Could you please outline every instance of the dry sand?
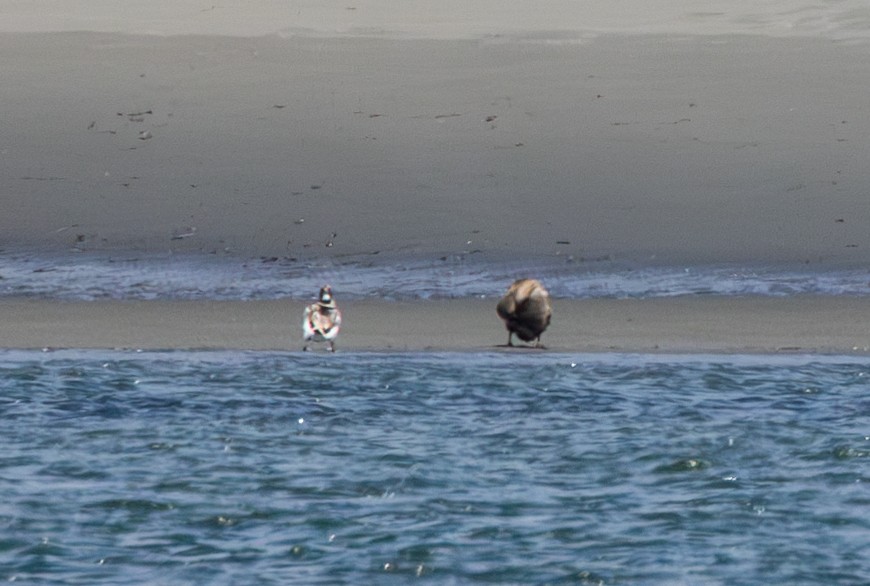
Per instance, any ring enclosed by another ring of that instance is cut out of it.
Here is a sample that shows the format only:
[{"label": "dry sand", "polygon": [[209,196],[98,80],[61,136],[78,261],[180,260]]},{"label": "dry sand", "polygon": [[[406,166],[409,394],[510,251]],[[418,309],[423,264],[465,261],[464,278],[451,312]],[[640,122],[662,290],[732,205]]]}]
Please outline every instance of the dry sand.
[{"label": "dry sand", "polygon": [[155,0],[119,3],[115,0],[33,0],[3,4],[0,32],[121,32],[125,34],[255,36],[274,34],[290,35],[458,39],[565,31],[590,35],[605,33],[707,35],[750,34],[780,37],[817,37],[838,40],[870,39],[870,9],[863,0],[839,0],[835,2],[808,2],[804,0],[698,0],[688,3],[677,0],[548,0],[545,4],[507,0],[401,0],[353,0],[346,2],[324,2],[320,0],[260,0],[254,4],[245,0]]},{"label": "dry sand", "polygon": [[[549,352],[773,353],[812,353],[867,354],[870,349],[870,299],[843,297],[743,298],[685,297],[668,299],[632,300],[555,300],[553,324],[542,338]],[[0,348],[89,348],[301,350],[301,303],[285,301],[227,302],[179,301],[63,302],[0,299]],[[345,321],[338,342],[339,351],[471,351],[504,350],[507,334],[494,312],[495,300],[455,300],[447,301],[392,302],[364,301],[343,304]],[[525,348],[512,350],[519,352],[540,352]]]},{"label": "dry sand", "polygon": [[[834,3],[646,0],[537,3],[445,0],[324,2],[158,0],[142,3],[101,0],[33,0],[0,5],[0,100],[4,112],[0,141],[0,247],[35,250],[190,251],[247,256],[335,257],[373,254],[427,258],[475,250],[483,261],[554,256],[679,265],[718,263],[805,263],[808,270],[867,265],[870,246],[869,166],[870,8],[855,0]],[[868,304],[860,298],[712,299],[559,302],[547,344],[561,350],[770,351],[789,349],[848,352],[870,345],[864,326]],[[296,348],[299,308],[292,303],[75,302],[0,301],[0,346]],[[488,302],[349,303],[341,347],[349,349],[489,348],[506,338]]]}]

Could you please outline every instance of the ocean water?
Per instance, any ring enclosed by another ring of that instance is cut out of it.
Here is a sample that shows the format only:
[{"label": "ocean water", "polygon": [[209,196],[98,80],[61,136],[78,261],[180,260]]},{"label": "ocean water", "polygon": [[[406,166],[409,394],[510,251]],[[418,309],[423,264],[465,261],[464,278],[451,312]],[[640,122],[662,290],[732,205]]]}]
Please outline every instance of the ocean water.
[{"label": "ocean water", "polygon": [[340,298],[430,299],[439,298],[494,297],[502,294],[517,276],[533,276],[542,280],[554,298],[589,298],[662,297],[684,295],[749,295],[782,296],[804,294],[870,296],[870,268],[821,268],[815,265],[775,266],[718,265],[712,266],[636,265],[605,260],[587,262],[558,257],[511,261],[487,259],[472,253],[425,259],[389,258],[373,255],[305,260],[283,257],[246,258],[195,254],[149,254],[80,252],[41,254],[30,251],[0,250],[0,296],[79,300],[115,298],[132,299],[264,299],[287,298],[310,299],[322,284],[330,283]]},{"label": "ocean water", "polygon": [[0,581],[39,584],[716,584],[869,584],[870,578],[870,360],[859,357],[803,356],[682,356],[467,353],[299,353],[82,351],[73,349],[54,352],[0,350]]}]

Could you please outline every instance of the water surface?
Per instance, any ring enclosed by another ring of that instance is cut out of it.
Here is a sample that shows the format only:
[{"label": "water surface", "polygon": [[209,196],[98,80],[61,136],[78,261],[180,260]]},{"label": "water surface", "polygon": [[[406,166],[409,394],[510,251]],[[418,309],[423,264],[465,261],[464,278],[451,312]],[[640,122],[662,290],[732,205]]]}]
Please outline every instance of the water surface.
[{"label": "water surface", "polygon": [[56,352],[0,351],[0,492],[0,580],[45,584],[116,584],[120,583],[233,584],[507,583],[515,584],[870,584],[870,399],[867,392],[870,361],[851,357],[431,354],[65,351]]},{"label": "water surface", "polygon": [[708,265],[686,267],[649,264],[642,266],[606,260],[583,262],[561,257],[519,260],[491,260],[471,254],[425,259],[404,257],[389,259],[375,255],[307,260],[287,257],[240,258],[229,256],[79,252],[45,254],[31,251],[0,251],[0,296],[81,300],[104,299],[265,299],[288,298],[310,299],[323,283],[330,283],[342,298],[419,299],[485,297],[500,296],[517,277],[531,276],[542,280],[554,298],[644,298],[689,295],[751,295],[774,296],[805,295],[870,295],[870,269],[853,267]]}]

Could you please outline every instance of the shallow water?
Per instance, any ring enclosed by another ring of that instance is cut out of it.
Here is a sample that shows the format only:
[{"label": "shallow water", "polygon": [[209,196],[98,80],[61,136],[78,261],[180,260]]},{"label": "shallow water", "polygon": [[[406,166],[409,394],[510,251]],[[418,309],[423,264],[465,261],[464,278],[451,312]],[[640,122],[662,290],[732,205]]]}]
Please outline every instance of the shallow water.
[{"label": "shallow water", "polygon": [[41,254],[33,251],[0,251],[0,296],[60,299],[241,299],[310,298],[323,283],[330,283],[342,299],[373,297],[387,299],[415,299],[485,297],[499,296],[516,277],[533,276],[542,280],[554,298],[642,298],[687,295],[870,295],[870,270],[863,268],[834,268],[823,270],[813,266],[636,266],[607,261],[577,262],[558,257],[520,261],[493,261],[470,255],[454,255],[431,260],[411,259],[386,259],[371,255],[306,261],[278,257],[244,259],[209,255],[143,255],[91,252]]},{"label": "shallow water", "polygon": [[68,350],[59,352],[0,351],[0,492],[0,580],[45,584],[191,583],[230,584],[508,583],[513,584],[870,584],[870,361],[853,357],[651,356],[539,354],[315,354],[211,352],[121,352]]}]

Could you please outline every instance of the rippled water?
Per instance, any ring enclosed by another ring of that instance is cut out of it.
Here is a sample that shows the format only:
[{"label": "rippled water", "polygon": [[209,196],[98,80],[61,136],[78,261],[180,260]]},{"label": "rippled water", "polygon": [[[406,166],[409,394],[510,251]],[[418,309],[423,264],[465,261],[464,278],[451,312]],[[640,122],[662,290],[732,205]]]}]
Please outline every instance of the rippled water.
[{"label": "rippled water", "polygon": [[486,297],[499,296],[516,277],[531,275],[542,280],[553,296],[562,298],[627,297],[657,297],[706,294],[725,295],[870,295],[870,270],[864,268],[820,270],[804,266],[794,267],[698,266],[694,267],[654,266],[635,267],[608,262],[577,262],[552,258],[529,261],[502,261],[482,260],[473,255],[457,255],[430,260],[385,259],[375,256],[305,261],[288,258],[243,259],[204,255],[135,255],[86,252],[52,255],[0,251],[0,296],[61,299],[239,299],[310,298],[322,284],[330,282],[343,299],[370,297],[393,299]]},{"label": "rippled water", "polygon": [[698,357],[534,354],[321,354],[198,352],[142,353],[68,350],[54,353],[0,351],[0,580],[45,584],[371,584],[375,583],[640,584],[870,584],[870,361],[852,357]]}]

